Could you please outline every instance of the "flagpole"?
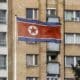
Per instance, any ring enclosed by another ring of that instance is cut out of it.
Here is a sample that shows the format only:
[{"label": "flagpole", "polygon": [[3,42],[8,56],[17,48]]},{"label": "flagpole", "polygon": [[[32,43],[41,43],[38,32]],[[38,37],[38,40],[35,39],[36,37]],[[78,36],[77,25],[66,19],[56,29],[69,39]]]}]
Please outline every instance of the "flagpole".
[{"label": "flagpole", "polygon": [[14,74],[13,72],[14,77],[13,75],[13,80],[16,80],[16,18],[17,16],[15,14],[15,22],[13,34],[14,36],[14,47],[13,60],[13,66],[14,64],[13,70]]}]

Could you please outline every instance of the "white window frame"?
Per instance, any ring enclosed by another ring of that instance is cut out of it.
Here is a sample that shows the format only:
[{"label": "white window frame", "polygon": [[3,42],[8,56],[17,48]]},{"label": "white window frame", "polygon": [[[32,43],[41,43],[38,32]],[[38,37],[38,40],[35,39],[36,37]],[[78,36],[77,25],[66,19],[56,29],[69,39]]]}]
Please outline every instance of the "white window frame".
[{"label": "white window frame", "polygon": [[[68,34],[65,34],[65,44],[73,44],[74,43],[74,39],[73,39],[73,41],[71,41],[69,42],[69,41],[66,41],[67,35],[71,35],[72,33],[71,34],[68,33]],[[71,37],[75,35],[72,35]],[[74,38],[74,37],[73,37]]]},{"label": "white window frame", "polygon": [[[65,33],[65,40],[65,44],[80,44],[80,42],[77,42],[77,35],[80,35],[80,34],[72,33]],[[73,38],[74,38],[72,42],[67,42],[66,39],[67,37],[66,36],[69,35],[72,34]]]},{"label": "white window frame", "polygon": [[55,16],[56,14],[56,8],[47,8],[47,17],[49,12],[49,16],[51,14],[51,10],[54,10],[55,12]]},{"label": "white window frame", "polygon": [[38,17],[39,12],[38,9],[36,9],[37,13],[37,17],[36,15],[35,13],[35,9],[33,9],[33,19],[35,19],[36,16],[37,18],[38,21],[39,15]]},{"label": "white window frame", "polygon": [[47,76],[47,79],[51,80],[54,79],[52,80],[57,79],[58,80],[58,76],[56,75],[52,76]]},{"label": "white window frame", "polygon": [[[67,58],[66,57],[72,57],[73,58],[73,56],[65,56],[65,63],[65,67],[71,67],[71,65],[67,65],[66,62],[67,62]],[[75,59],[73,59],[73,60],[74,60]]]},{"label": "white window frame", "polygon": [[[32,79],[31,78],[33,79],[31,80],[39,80],[38,79],[38,77],[31,77],[27,77],[26,80],[30,80]],[[30,79],[29,79],[29,78],[30,78]]]},{"label": "white window frame", "polygon": [[[32,18],[28,18],[28,19],[32,19],[35,20],[35,16],[37,21],[39,18],[39,14],[38,16],[39,12],[38,8],[26,8],[28,9],[32,9]],[[35,11],[37,11],[37,15],[36,17]],[[27,11],[26,10],[26,12],[27,12]]]},{"label": "white window frame", "polygon": [[[80,44],[80,34],[77,34],[75,39],[76,39],[76,44]],[[77,35],[79,39],[77,39]],[[78,42],[77,40],[79,40]],[[79,36],[78,36],[79,35]]]},{"label": "white window frame", "polygon": [[76,66],[77,62],[77,57],[80,57],[80,56],[65,56],[65,67],[73,67],[71,65],[67,65],[66,62],[66,57],[72,57],[74,59],[74,63],[73,66]]},{"label": "white window frame", "polygon": [[[37,61],[37,65],[36,62],[36,57],[38,59],[38,55],[36,54],[28,54],[27,53],[26,58],[28,57],[32,57],[32,62],[31,63],[33,64],[29,64],[28,61],[27,62],[27,66],[37,66],[38,64],[38,60]],[[25,59],[27,60],[29,59]]]},{"label": "white window frame", "polygon": [[[76,17],[77,10],[65,10],[65,12],[66,12],[71,11],[73,14],[73,19],[71,20],[66,20],[65,18],[65,21],[80,21],[80,18],[78,17]],[[78,11],[80,11],[79,9]],[[66,14],[67,13],[65,13],[65,14]]]}]

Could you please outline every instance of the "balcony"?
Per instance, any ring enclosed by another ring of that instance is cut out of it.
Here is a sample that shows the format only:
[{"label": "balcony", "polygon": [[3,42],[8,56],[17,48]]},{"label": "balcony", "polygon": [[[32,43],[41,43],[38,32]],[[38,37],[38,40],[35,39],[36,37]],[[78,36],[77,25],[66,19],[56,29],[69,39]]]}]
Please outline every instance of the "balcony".
[{"label": "balcony", "polygon": [[4,70],[5,69],[1,69],[0,72],[0,77],[7,77],[8,74],[6,73],[8,73],[6,69]]},{"label": "balcony", "polygon": [[54,51],[55,52],[59,52],[60,51],[60,47],[59,43],[50,43],[50,41],[47,45],[47,51],[49,52],[53,52]]},{"label": "balcony", "polygon": [[[47,52],[51,53],[54,52],[59,52],[61,50],[59,49],[60,47],[59,43],[54,43],[50,42],[48,43],[47,44]],[[47,22],[56,24],[57,22],[57,26],[59,24],[60,26],[60,20],[58,16],[48,16]]]},{"label": "balcony", "polygon": [[6,55],[8,53],[8,49],[5,45],[5,47],[1,47],[0,45],[0,54]]},{"label": "balcony", "polygon": [[7,9],[8,7],[7,8],[7,3],[5,2],[1,3],[0,4],[0,9]]},{"label": "balcony", "polygon": [[49,76],[52,75],[59,75],[60,73],[60,64],[56,62],[52,62],[54,63],[48,63],[47,66],[47,73]]}]

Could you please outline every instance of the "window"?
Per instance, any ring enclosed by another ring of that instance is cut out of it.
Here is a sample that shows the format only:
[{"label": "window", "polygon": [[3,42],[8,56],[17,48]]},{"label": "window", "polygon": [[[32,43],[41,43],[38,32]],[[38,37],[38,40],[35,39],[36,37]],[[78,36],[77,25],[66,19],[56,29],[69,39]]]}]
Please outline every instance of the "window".
[{"label": "window", "polygon": [[39,20],[38,19],[38,9],[34,8],[27,8],[26,11],[26,15],[27,19]]},{"label": "window", "polygon": [[69,56],[65,58],[65,66],[67,67],[71,67],[71,65],[74,65],[74,57]]},{"label": "window", "polygon": [[6,2],[6,0],[0,0],[0,2]]},{"label": "window", "polygon": [[74,37],[76,37],[76,43],[79,43],[80,45],[80,34],[78,34]]},{"label": "window", "polygon": [[76,57],[76,63],[77,65],[79,61],[80,63],[80,57]]},{"label": "window", "polygon": [[47,9],[47,16],[55,16],[56,14],[56,13],[55,9]]},{"label": "window", "polygon": [[80,21],[80,11],[67,10],[65,12],[65,21]]},{"label": "window", "polygon": [[58,76],[54,75],[56,76],[47,76],[47,80],[58,80]]},{"label": "window", "polygon": [[80,34],[70,33],[66,33],[65,36],[65,43],[68,44],[80,44]]},{"label": "window", "polygon": [[65,11],[65,20],[68,21],[73,21],[74,18],[73,11]]},{"label": "window", "polygon": [[38,80],[38,77],[27,77],[26,80]]},{"label": "window", "polygon": [[70,33],[71,34],[65,34],[65,43],[74,43],[74,35]]},{"label": "window", "polygon": [[80,62],[80,56],[66,56],[65,59],[65,67],[73,67],[70,65],[72,65],[76,66],[78,62],[79,60]]},{"label": "window", "polygon": [[0,55],[0,69],[5,69],[6,67],[6,55]]},{"label": "window", "polygon": [[30,66],[34,66],[38,65],[38,55],[32,54],[27,54],[26,58],[27,62],[27,65]]},{"label": "window", "polygon": [[[48,61],[51,62],[58,60],[56,59],[58,58],[54,55],[48,55],[47,58]],[[53,54],[54,54],[54,53],[53,52]]]},{"label": "window", "polygon": [[8,80],[5,78],[1,78],[0,76],[0,80]]},{"label": "window", "polygon": [[65,80],[75,80],[75,78],[65,78]]},{"label": "window", "polygon": [[6,32],[0,32],[0,46],[6,46]]},{"label": "window", "polygon": [[0,22],[1,24],[5,24],[6,22],[6,10],[0,10]]}]

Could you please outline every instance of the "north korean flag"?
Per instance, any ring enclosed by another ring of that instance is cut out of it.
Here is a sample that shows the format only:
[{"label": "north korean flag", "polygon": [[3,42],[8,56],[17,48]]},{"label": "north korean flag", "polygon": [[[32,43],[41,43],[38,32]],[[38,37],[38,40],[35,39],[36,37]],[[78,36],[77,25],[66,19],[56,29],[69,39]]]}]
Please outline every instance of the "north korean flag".
[{"label": "north korean flag", "polygon": [[61,28],[59,23],[48,23],[35,20],[28,20],[21,18],[17,18],[17,22],[18,32],[18,40],[24,41],[37,42],[60,42],[61,40],[61,32],[60,28]]}]

